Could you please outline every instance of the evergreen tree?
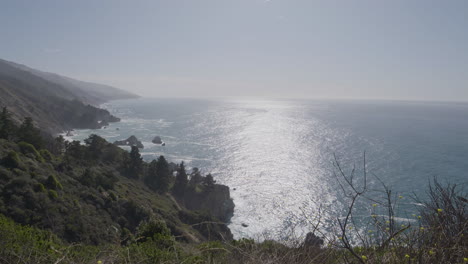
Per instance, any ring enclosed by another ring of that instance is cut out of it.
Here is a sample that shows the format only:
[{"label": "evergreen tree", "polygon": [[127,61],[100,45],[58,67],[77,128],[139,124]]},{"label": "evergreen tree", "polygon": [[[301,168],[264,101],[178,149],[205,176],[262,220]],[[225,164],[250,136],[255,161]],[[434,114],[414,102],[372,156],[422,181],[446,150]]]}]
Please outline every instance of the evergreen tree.
[{"label": "evergreen tree", "polygon": [[214,188],[215,182],[212,175],[211,174],[207,174],[209,175],[206,175],[203,181],[204,185],[206,186],[208,190],[212,190]]},{"label": "evergreen tree", "polygon": [[157,161],[155,160],[152,161],[149,166],[148,173],[146,180],[147,185],[154,190],[158,191],[162,193],[166,192],[169,190],[171,178],[171,172],[169,168],[169,165],[164,156],[160,156]]},{"label": "evergreen tree", "polygon": [[193,168],[191,173],[190,178],[189,184],[191,188],[195,188],[197,184],[198,184],[202,183],[203,179],[198,168]]},{"label": "evergreen tree", "polygon": [[26,117],[21,125],[17,131],[18,141],[23,141],[32,144],[36,149],[40,149],[43,148],[44,144],[41,134],[40,130],[38,129],[34,126],[32,118],[28,117]]},{"label": "evergreen tree", "polygon": [[52,152],[57,155],[64,153],[64,152],[66,149],[66,142],[63,136],[61,135],[60,135],[54,139],[52,147]]},{"label": "evergreen tree", "polygon": [[127,177],[134,178],[139,178],[141,175],[143,171],[143,163],[139,150],[136,146],[132,146],[129,154],[125,160],[124,163],[125,172],[127,176]]},{"label": "evergreen tree", "polygon": [[68,163],[70,160],[70,158],[73,158],[77,160],[83,160],[85,152],[85,147],[81,145],[80,141],[75,140],[70,143],[65,142],[65,159]]},{"label": "evergreen tree", "polygon": [[3,107],[1,112],[0,115],[0,138],[11,140],[16,133],[17,128],[11,118],[11,114],[10,113],[7,109],[6,107]]},{"label": "evergreen tree", "polygon": [[175,194],[179,195],[183,194],[187,186],[188,182],[188,177],[185,168],[184,162],[182,161],[177,171],[177,176],[176,176],[174,185],[173,190]]},{"label": "evergreen tree", "polygon": [[149,164],[147,174],[145,178],[145,182],[147,186],[156,191],[158,186],[157,187],[158,182],[157,181],[157,177],[158,177],[156,173],[157,169],[157,162],[156,160],[152,160]]},{"label": "evergreen tree", "polygon": [[91,134],[88,138],[83,141],[89,146],[88,150],[90,153],[89,159],[90,158],[94,160],[100,159],[101,155],[102,157],[103,150],[106,146],[108,144],[106,140],[103,138],[95,134]]},{"label": "evergreen tree", "polygon": [[157,177],[158,181],[157,180],[158,186],[158,191],[163,192],[165,192],[169,190],[170,183],[171,177],[171,172],[169,168],[169,165],[167,161],[164,156],[161,155],[158,159],[156,170]]}]

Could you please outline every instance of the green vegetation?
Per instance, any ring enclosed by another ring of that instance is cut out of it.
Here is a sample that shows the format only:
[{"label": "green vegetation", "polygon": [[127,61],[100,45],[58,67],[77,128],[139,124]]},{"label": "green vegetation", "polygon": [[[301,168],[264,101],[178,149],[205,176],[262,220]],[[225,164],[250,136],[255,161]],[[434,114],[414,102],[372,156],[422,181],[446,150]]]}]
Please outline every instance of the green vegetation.
[{"label": "green vegetation", "polygon": [[172,174],[170,170],[169,165],[164,156],[159,156],[158,160],[154,160],[150,163],[148,167],[148,172],[145,181],[149,187],[156,191],[163,193],[168,191],[172,180]]},{"label": "green vegetation", "polygon": [[177,173],[174,185],[173,190],[176,195],[182,195],[185,191],[187,187],[188,181],[188,177],[185,168],[184,162],[182,161],[177,170]]},{"label": "green vegetation", "polygon": [[[0,141],[0,213],[20,224],[29,225],[52,232],[65,243],[82,243],[88,245],[97,245],[112,244],[122,240],[130,234],[136,236],[141,224],[152,219],[158,219],[167,225],[172,239],[183,241],[204,241],[209,238],[192,225],[191,218],[181,218],[179,214],[193,214],[177,203],[169,191],[175,180],[171,171],[176,168],[175,164],[169,165],[163,156],[159,158],[154,170],[150,170],[150,165],[143,161],[136,147],[129,153],[95,135],[91,135],[82,145],[78,141],[66,142],[61,138],[53,139],[41,136],[29,118],[19,127],[15,127],[22,130],[22,136],[6,134]],[[209,233],[220,233],[228,239],[232,236],[224,223],[214,218],[210,219]],[[155,182],[147,185],[145,181],[151,175],[158,175]],[[14,124],[5,110],[7,124]],[[5,123],[0,123],[1,128]]]}]

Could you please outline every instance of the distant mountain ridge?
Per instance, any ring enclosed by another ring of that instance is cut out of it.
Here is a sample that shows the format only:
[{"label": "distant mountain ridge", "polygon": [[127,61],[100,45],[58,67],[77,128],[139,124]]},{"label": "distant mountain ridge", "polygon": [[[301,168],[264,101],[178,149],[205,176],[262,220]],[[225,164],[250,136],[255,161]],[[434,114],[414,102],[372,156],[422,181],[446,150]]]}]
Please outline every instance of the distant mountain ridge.
[{"label": "distant mountain ridge", "polygon": [[28,67],[24,65],[13,62],[0,59],[0,63],[2,62],[7,64],[20,70],[25,71],[42,78],[48,81],[59,85],[68,90],[84,102],[95,105],[103,103],[112,100],[138,98],[139,96],[124,90],[107,85],[89,82],[81,81],[54,73],[46,72]]},{"label": "distant mountain ridge", "polygon": [[25,117],[31,117],[37,122],[37,126],[50,133],[54,133],[75,128],[99,128],[111,122],[120,121],[117,117],[112,116],[107,110],[97,108],[96,105],[112,100],[123,99],[137,98],[138,96],[120,89],[105,85],[85,82],[62,76],[57,74],[45,72],[27,67],[23,65],[0,59],[0,107],[6,106],[13,114],[14,119],[20,122]]}]

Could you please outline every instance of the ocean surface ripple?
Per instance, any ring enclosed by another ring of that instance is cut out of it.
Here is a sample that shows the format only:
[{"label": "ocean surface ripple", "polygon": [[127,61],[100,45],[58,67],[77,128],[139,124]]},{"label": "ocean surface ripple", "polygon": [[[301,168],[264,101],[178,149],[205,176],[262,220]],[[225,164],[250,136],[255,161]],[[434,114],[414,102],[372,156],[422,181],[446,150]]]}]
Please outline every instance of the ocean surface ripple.
[{"label": "ocean surface ripple", "polygon": [[[122,118],[121,122],[112,124],[104,130],[78,130],[71,139],[82,140],[92,133],[98,134],[112,142],[134,135],[146,146],[141,152],[145,160],[151,160],[162,154],[174,162],[185,161],[189,167],[198,167],[205,173],[212,173],[216,181],[229,186],[236,206],[234,215],[229,226],[236,237],[265,237],[280,238],[285,227],[299,225],[305,219],[312,218],[320,209],[325,218],[332,219],[344,205],[341,191],[334,176],[333,155],[338,157],[345,171],[349,172],[354,165],[362,172],[363,153],[366,152],[368,171],[376,175],[395,191],[406,196],[413,193],[422,196],[429,180],[435,177],[455,183],[466,184],[468,167],[468,105],[459,103],[382,102],[366,101],[330,101],[235,99],[211,100],[189,99],[136,99],[110,102],[104,105],[110,112]],[[401,217],[408,217],[413,204],[409,199],[403,203]],[[152,144],[151,140],[157,134],[167,143],[164,147]],[[370,185],[377,186],[378,181],[370,177]]]}]

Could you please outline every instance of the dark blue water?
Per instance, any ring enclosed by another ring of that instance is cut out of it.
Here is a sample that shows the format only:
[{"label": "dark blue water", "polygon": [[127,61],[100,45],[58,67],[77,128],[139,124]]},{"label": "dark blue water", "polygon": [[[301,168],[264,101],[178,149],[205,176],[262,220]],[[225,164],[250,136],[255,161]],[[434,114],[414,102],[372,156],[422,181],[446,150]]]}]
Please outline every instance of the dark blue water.
[{"label": "dark blue water", "polygon": [[[185,161],[190,167],[200,167],[204,173],[212,173],[218,182],[229,185],[236,205],[235,213],[230,228],[236,236],[257,236],[265,232],[274,237],[278,237],[285,226],[303,225],[303,219],[313,219],[319,210],[331,221],[347,206],[335,174],[337,170],[333,165],[335,153],[345,173],[349,174],[355,165],[357,174],[355,182],[362,183],[363,153],[366,152],[369,189],[381,189],[377,176],[399,197],[399,217],[410,218],[415,214],[414,201],[410,198],[413,194],[424,197],[428,182],[435,176],[444,181],[466,185],[468,166],[468,104],[454,103],[364,101],[327,101],[236,99],[201,100],[195,99],[138,99],[111,102],[104,106],[114,114],[122,118],[122,122],[113,124],[108,129],[79,131],[72,139],[83,139],[91,133],[97,133],[112,141],[134,135],[144,142],[145,148],[141,152],[147,161],[162,155],[175,162]],[[362,218],[369,217],[370,200],[363,200],[360,204]],[[167,143],[164,147],[152,144],[151,139],[158,134]],[[369,198],[380,199],[379,192],[370,192]],[[246,223],[249,227],[242,227],[241,223]]]}]

